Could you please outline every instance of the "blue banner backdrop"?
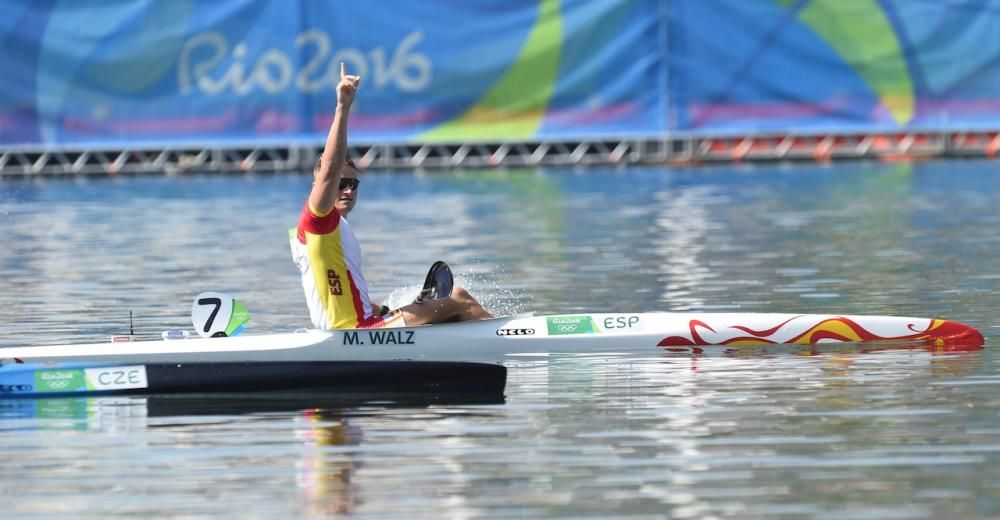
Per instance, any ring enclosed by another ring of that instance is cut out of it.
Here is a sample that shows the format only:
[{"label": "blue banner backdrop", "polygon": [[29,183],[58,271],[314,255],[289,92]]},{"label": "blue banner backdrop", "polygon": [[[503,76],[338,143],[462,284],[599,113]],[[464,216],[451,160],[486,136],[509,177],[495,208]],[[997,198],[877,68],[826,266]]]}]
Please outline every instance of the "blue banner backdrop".
[{"label": "blue banner backdrop", "polygon": [[400,142],[556,139],[588,137],[652,137],[668,133],[749,133],[761,131],[848,131],[1000,127],[1000,68],[993,66],[1000,55],[1000,0],[975,2],[916,0],[601,0],[435,0],[431,2],[387,0],[366,4],[321,1],[215,0],[138,1],[134,0],[0,0],[0,144],[101,145],[317,142],[329,126],[341,62],[364,79],[351,123],[353,142]]}]

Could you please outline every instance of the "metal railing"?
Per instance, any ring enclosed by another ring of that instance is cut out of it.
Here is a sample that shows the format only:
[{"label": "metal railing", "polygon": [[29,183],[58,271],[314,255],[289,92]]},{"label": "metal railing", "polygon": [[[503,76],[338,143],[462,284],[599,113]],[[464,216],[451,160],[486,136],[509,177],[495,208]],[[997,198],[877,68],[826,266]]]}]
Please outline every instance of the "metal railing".
[{"label": "metal railing", "polygon": [[[723,162],[805,160],[821,161],[872,158],[886,160],[909,160],[942,157],[995,157],[1000,150],[1000,131],[951,131],[947,132],[912,132],[825,134],[763,134],[736,136],[692,135],[646,139],[604,139],[544,140],[520,142],[470,143],[382,144],[351,146],[351,154],[361,167],[396,169],[484,168],[613,164],[671,164],[675,165]],[[311,168],[322,143],[310,144],[174,146],[125,146],[115,149],[79,147],[0,146],[0,177],[165,173],[169,175],[191,172],[268,172],[306,170]]]}]

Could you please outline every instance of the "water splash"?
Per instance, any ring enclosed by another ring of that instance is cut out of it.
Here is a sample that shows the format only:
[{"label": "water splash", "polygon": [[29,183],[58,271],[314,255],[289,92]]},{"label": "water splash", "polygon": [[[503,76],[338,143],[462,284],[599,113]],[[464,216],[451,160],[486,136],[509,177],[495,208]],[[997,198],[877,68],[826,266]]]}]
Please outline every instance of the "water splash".
[{"label": "water splash", "polygon": [[[473,266],[469,271],[455,274],[455,286],[465,288],[488,311],[495,316],[502,316],[519,314],[524,312],[526,308],[526,296],[523,291],[511,288],[510,283],[505,281],[507,277],[502,269],[495,269],[483,270]],[[396,288],[390,292],[381,303],[392,308],[398,308],[412,303],[421,290],[422,285],[414,284]]]},{"label": "water splash", "polygon": [[486,310],[495,316],[508,316],[523,313],[526,308],[526,296],[523,291],[511,288],[509,281],[505,282],[506,274],[501,268],[490,271],[473,271],[456,276],[456,285],[464,288],[472,294]]},{"label": "water splash", "polygon": [[419,293],[422,287],[421,285],[409,285],[395,289],[386,296],[384,301],[378,302],[395,309],[412,303]]}]

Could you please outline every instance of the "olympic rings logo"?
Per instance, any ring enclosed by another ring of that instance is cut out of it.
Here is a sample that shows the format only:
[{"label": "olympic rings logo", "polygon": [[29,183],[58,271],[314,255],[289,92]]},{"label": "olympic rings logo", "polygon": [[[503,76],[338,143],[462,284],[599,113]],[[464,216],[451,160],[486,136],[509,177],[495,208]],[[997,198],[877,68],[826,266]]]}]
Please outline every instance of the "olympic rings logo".
[{"label": "olympic rings logo", "polygon": [[558,330],[562,332],[571,332],[577,330],[579,326],[576,324],[563,324],[565,325],[560,325],[558,326]]},{"label": "olympic rings logo", "polygon": [[47,388],[57,390],[65,389],[69,387],[71,381],[68,379],[61,379],[55,380],[47,381],[45,385]]}]

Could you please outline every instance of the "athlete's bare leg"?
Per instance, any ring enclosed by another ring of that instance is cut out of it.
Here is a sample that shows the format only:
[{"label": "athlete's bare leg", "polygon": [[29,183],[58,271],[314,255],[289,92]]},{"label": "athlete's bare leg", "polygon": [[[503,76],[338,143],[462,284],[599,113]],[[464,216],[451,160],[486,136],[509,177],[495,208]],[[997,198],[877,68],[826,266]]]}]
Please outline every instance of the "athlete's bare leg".
[{"label": "athlete's bare leg", "polygon": [[467,321],[493,318],[466,290],[460,287],[455,287],[450,297],[443,300],[426,300],[421,303],[413,303],[399,308],[402,312],[407,325],[418,325],[444,322],[449,321]]}]

